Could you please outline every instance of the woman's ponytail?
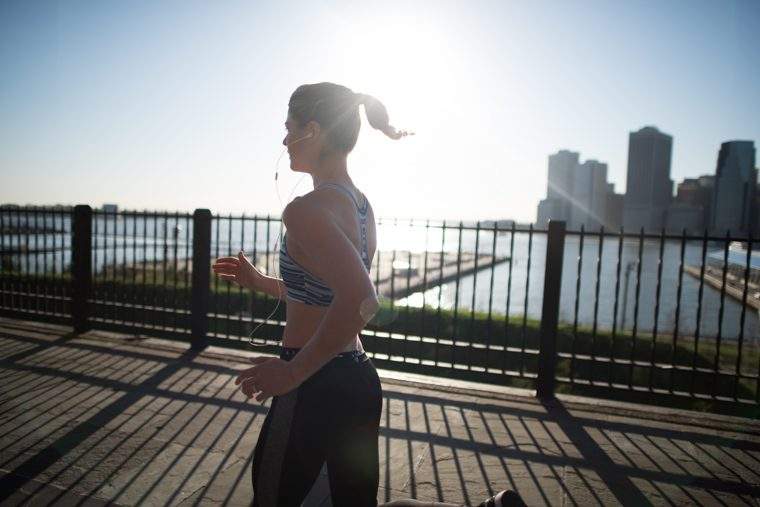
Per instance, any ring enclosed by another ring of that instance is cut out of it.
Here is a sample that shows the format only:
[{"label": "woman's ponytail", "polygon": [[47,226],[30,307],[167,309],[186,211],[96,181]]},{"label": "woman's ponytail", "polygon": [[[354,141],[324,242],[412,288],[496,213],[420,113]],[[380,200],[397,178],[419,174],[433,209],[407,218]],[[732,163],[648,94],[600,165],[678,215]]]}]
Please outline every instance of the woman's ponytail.
[{"label": "woman's ponytail", "polygon": [[389,124],[389,117],[385,106],[377,99],[370,95],[357,93],[356,98],[358,104],[364,104],[367,118],[372,127],[383,132],[387,136],[392,139],[399,139],[404,136],[414,134],[404,131],[399,131],[394,127]]},{"label": "woman's ponytail", "polygon": [[370,95],[355,93],[347,87],[328,82],[301,85],[292,94],[289,101],[288,116],[302,127],[309,121],[317,122],[326,135],[326,143],[329,148],[341,153],[350,153],[357,141],[361,125],[359,104],[364,104],[367,118],[372,127],[379,130],[392,139],[397,139],[413,133],[404,131],[399,132],[389,124],[388,114],[384,105]]}]

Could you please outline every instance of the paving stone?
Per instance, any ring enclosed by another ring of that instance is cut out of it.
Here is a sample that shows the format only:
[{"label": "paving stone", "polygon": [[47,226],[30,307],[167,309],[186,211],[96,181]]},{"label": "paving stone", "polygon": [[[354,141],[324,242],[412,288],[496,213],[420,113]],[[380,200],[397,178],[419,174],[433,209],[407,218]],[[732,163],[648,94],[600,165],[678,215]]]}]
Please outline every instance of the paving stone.
[{"label": "paving stone", "polygon": [[[602,479],[596,471],[585,468],[567,467],[563,468],[563,481],[564,486],[561,495],[565,501],[563,504],[573,504],[581,506],[604,505],[621,505],[629,499],[616,497],[610,490],[607,483]],[[528,503],[528,491],[520,491],[526,500]]]},{"label": "paving stone", "polygon": [[226,461],[225,453],[169,443],[149,460],[138,467],[130,467],[114,476],[96,492],[98,496],[114,499],[116,502],[134,505],[143,502],[162,505],[179,503],[209,482],[211,478]]},{"label": "paving stone", "polygon": [[[48,506],[52,505],[64,507],[74,506],[81,507],[100,507],[108,505],[118,505],[103,499],[92,497],[84,497],[71,492],[40,481],[30,480],[22,487],[16,490],[7,498],[3,502],[3,506],[8,507],[27,506],[25,507]],[[0,471],[0,477],[5,476],[5,472]]]},{"label": "paving stone", "polygon": [[[0,337],[0,355],[12,358],[0,366],[0,468],[7,472],[25,470],[26,476],[14,476],[24,486],[15,494],[5,497],[4,504],[44,502],[58,504],[113,501],[123,504],[251,505],[250,463],[260,428],[270,404],[247,400],[233,383],[237,372],[247,366],[241,356],[182,356],[185,350],[153,347],[149,342],[118,342],[81,338],[47,346],[56,336],[32,331],[25,333],[43,345],[17,346],[28,342]],[[383,384],[384,400],[379,441],[380,483],[378,502],[411,499],[475,504],[503,488],[517,489],[529,505],[616,505],[620,503],[651,503],[655,505],[755,505],[760,493],[760,427],[728,420],[724,429],[718,415],[701,425],[698,415],[658,415],[576,403],[544,404],[532,398],[442,386],[429,386],[395,380]],[[330,506],[328,472],[324,468],[303,505],[310,507]],[[14,361],[11,354],[35,351]]]},{"label": "paving stone", "polygon": [[253,491],[250,476],[250,461],[236,459],[212,476],[207,484],[175,504],[180,506],[205,505],[217,505],[250,507],[253,496]]},{"label": "paving stone", "polygon": [[414,470],[419,464],[421,454],[440,428],[444,417],[442,405],[401,400],[395,397],[384,398],[379,444],[380,484],[386,488],[405,492],[406,486],[413,478]]}]

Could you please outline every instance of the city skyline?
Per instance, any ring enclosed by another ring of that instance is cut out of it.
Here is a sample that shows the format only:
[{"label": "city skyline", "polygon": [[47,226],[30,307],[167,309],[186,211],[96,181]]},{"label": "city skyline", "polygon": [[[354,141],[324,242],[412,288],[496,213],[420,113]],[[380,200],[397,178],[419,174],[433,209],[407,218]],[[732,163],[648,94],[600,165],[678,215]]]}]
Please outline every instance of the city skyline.
[{"label": "city skyline", "polygon": [[719,148],[714,173],[684,178],[680,183],[671,179],[671,161],[674,138],[651,124],[629,133],[627,175],[625,191],[621,194],[615,193],[614,183],[607,182],[607,164],[590,158],[580,163],[580,153],[562,149],[548,156],[546,197],[538,202],[536,224],[544,227],[549,220],[562,220],[571,229],[614,229],[679,232],[683,230],[694,233],[706,230],[716,233],[732,230],[736,233],[756,233],[760,223],[760,188],[754,140],[731,140],[722,142]]},{"label": "city skyline", "polygon": [[392,124],[417,134],[397,142],[388,140],[365,124],[349,163],[352,179],[370,198],[378,216],[536,220],[535,207],[546,187],[546,155],[565,145],[607,163],[607,178],[622,192],[625,187],[627,133],[633,126],[655,124],[674,136],[671,178],[677,180],[715,170],[715,146],[728,139],[760,139],[760,110],[753,84],[760,80],[759,4],[739,1],[720,5],[671,2],[665,5],[587,1],[581,4],[420,2],[357,6],[348,2],[273,4],[146,3],[106,4],[30,3],[11,1],[0,4],[0,65],[6,78],[0,84],[0,202],[43,204],[118,203],[122,208],[184,210],[205,206],[216,212],[279,213],[289,197],[309,191],[311,180],[290,172],[286,155],[279,162],[279,190],[274,182],[289,94],[303,82],[334,81],[379,98],[388,108]]}]

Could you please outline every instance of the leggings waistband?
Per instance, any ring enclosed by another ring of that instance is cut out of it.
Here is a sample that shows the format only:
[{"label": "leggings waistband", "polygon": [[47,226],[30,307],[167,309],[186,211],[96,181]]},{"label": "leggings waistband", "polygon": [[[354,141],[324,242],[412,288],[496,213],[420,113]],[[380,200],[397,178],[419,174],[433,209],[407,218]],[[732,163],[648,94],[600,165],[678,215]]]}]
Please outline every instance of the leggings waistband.
[{"label": "leggings waistband", "polygon": [[[331,361],[337,360],[342,362],[345,361],[361,363],[369,359],[365,351],[355,350],[352,351],[342,352],[336,355]],[[289,361],[302,349],[299,348],[281,347],[280,356],[281,359]]]}]

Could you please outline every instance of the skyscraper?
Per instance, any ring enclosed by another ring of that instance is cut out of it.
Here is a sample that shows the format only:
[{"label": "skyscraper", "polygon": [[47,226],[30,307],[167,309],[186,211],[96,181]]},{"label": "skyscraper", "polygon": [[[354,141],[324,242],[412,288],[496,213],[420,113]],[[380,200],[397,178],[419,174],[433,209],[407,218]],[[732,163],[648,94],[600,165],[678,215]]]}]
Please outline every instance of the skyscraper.
[{"label": "skyscraper", "polygon": [[579,229],[582,225],[589,229],[597,229],[603,225],[608,228],[608,195],[612,190],[607,182],[607,164],[592,159],[579,164],[579,153],[566,150],[562,150],[549,156],[548,173],[547,198],[539,202],[537,224],[544,226],[549,219],[566,221],[568,228]]},{"label": "skyscraper", "polygon": [[711,226],[714,232],[721,234],[728,230],[747,233],[752,226],[757,231],[757,224],[753,224],[756,211],[755,190],[757,186],[757,170],[755,166],[755,149],[753,141],[730,141],[722,143],[718,157],[714,189],[712,199],[712,209]]},{"label": "skyscraper", "polygon": [[573,186],[569,227],[578,229],[583,225],[587,228],[597,229],[605,223],[607,199],[607,164],[601,163],[595,160],[588,160],[578,165],[574,173]]},{"label": "skyscraper", "polygon": [[548,169],[548,176],[547,199],[559,201],[563,215],[562,220],[568,220],[570,212],[574,185],[573,181],[576,168],[579,162],[579,153],[566,150],[561,150],[555,154],[549,156]]},{"label": "skyscraper", "polygon": [[544,225],[549,219],[569,221],[573,189],[573,179],[579,159],[579,153],[561,149],[558,153],[548,156],[548,171],[547,198],[539,202],[537,224]]},{"label": "skyscraper", "polygon": [[628,230],[636,230],[642,227],[646,230],[655,231],[665,226],[666,213],[672,198],[673,183],[670,177],[670,171],[672,147],[672,137],[659,131],[656,127],[648,126],[629,134],[629,146],[626,191],[624,202],[624,227]]}]

